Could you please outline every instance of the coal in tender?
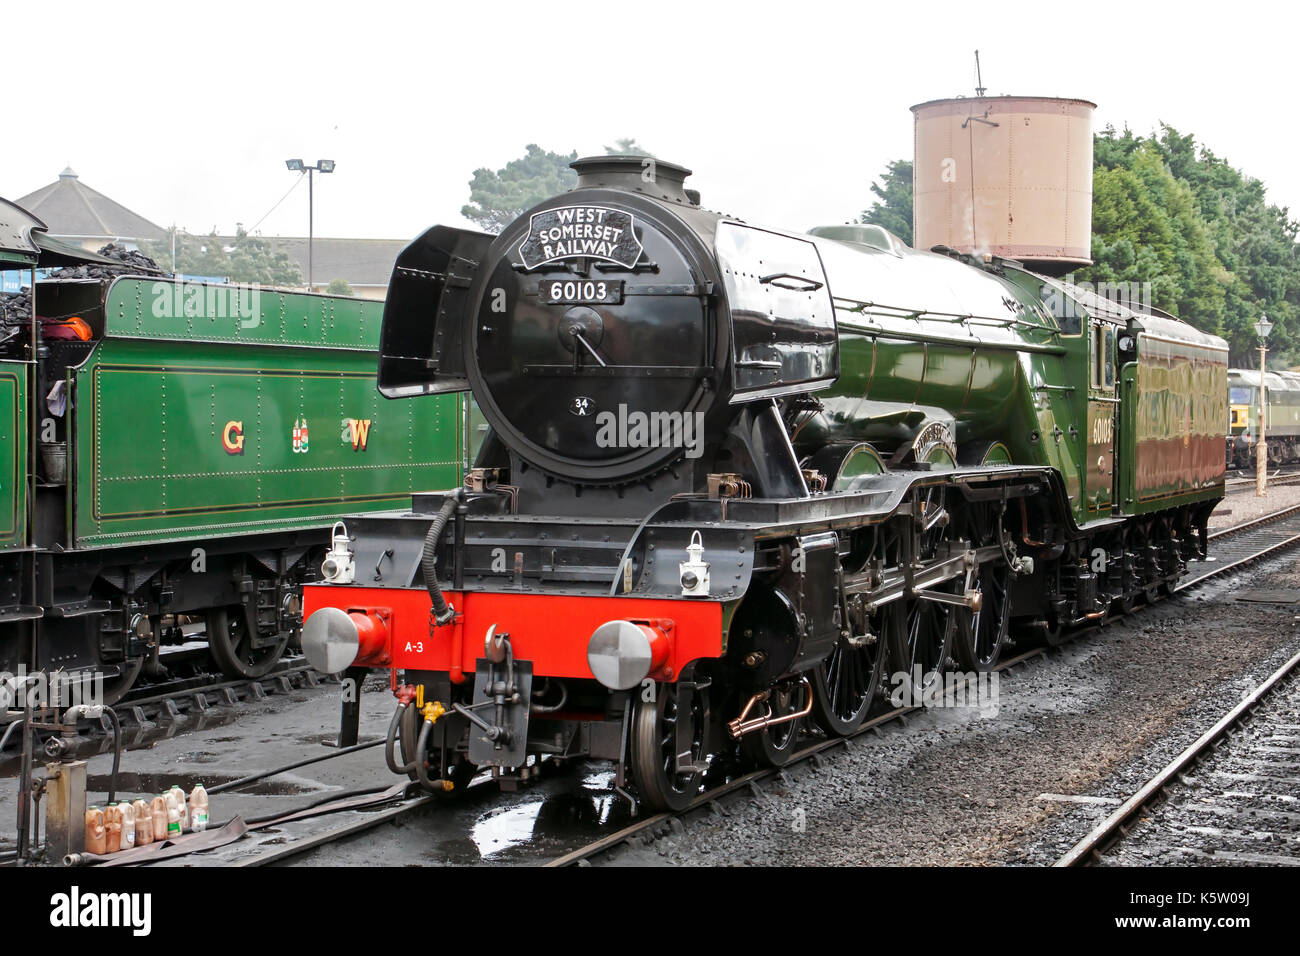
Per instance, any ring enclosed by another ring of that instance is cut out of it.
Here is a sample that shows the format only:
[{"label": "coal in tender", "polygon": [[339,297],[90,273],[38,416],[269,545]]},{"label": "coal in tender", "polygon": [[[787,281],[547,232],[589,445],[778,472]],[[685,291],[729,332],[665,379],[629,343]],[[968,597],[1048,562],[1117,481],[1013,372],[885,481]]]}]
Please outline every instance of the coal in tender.
[{"label": "coal in tender", "polygon": [[121,264],[116,266],[98,263],[86,263],[62,268],[50,274],[50,279],[109,279],[122,275],[162,275],[166,274],[153,259],[136,250],[131,250],[115,243],[109,243],[97,251],[99,256],[115,260]]},{"label": "coal in tender", "polygon": [[[162,276],[169,274],[160,268],[155,260],[140,252],[115,243],[109,243],[98,250],[98,256],[114,260],[120,265],[111,265],[104,263],[86,263],[60,268],[49,274],[48,280],[109,280],[122,275],[139,275]],[[0,344],[16,337],[31,315],[31,288],[24,288],[17,292],[8,293],[0,292]]]}]

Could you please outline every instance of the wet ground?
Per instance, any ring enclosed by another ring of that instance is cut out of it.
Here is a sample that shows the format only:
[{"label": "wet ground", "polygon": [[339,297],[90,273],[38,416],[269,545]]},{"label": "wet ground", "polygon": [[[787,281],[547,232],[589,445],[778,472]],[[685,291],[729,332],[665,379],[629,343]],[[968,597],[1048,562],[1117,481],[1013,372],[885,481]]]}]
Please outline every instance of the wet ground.
[{"label": "wet ground", "polygon": [[[340,684],[325,684],[317,688],[270,696],[263,702],[214,707],[207,714],[190,716],[144,731],[127,727],[118,780],[118,799],[150,797],[177,783],[188,791],[198,782],[209,788],[330,751],[323,742],[335,740],[341,692]],[[308,797],[389,782],[380,748],[373,748],[293,771],[211,797],[211,820],[218,824],[237,814],[248,818],[299,805]],[[88,761],[89,803],[104,806],[112,763],[110,737],[97,731],[87,733],[74,756]],[[0,848],[12,849],[19,761],[11,749],[0,767],[0,821],[5,821]],[[377,737],[386,731],[391,698],[385,689],[363,695],[362,741]],[[44,775],[39,750],[35,762],[37,777]]]},{"label": "wet ground", "polygon": [[797,777],[736,814],[695,824],[683,833],[622,854],[614,861],[627,864],[851,864],[1051,864],[1300,647],[1300,618],[1294,605],[1237,602],[1234,595],[1245,587],[1300,590],[1300,567],[1292,554],[1238,577],[1171,600],[1081,639],[1001,680],[997,717],[982,717],[973,710],[930,710],[907,726],[891,725],[882,735],[832,759],[818,774]]},{"label": "wet ground", "polygon": [[[1173,599],[1081,639],[1001,680],[996,717],[966,709],[934,709],[832,758],[818,771],[798,775],[727,816],[692,822],[685,830],[620,855],[614,862],[648,864],[1050,863],[1300,646],[1300,606],[1236,601],[1236,592],[1248,587],[1300,593],[1300,561],[1289,554],[1234,578]],[[513,794],[482,778],[456,801],[431,803],[406,816],[291,859],[293,865],[519,864],[546,861],[629,822],[628,805],[613,793],[609,765],[591,763],[550,771]],[[215,786],[330,751],[337,730],[341,685],[329,684],[185,718],[145,732],[129,731],[118,780],[119,797],[149,796],[174,784]],[[212,797],[211,819],[218,824],[237,814],[249,819],[292,810],[331,794],[393,783],[380,748],[371,748],[274,776]],[[228,847],[172,861],[171,866],[246,863],[312,834],[327,833],[363,817],[348,811],[260,831]],[[362,698],[361,741],[378,739],[385,733],[393,702],[384,680],[372,678]],[[103,803],[111,761],[105,737],[87,739],[92,802]],[[17,760],[10,754],[0,767],[0,821],[14,821]],[[1286,505],[1271,499],[1267,511]]]}]

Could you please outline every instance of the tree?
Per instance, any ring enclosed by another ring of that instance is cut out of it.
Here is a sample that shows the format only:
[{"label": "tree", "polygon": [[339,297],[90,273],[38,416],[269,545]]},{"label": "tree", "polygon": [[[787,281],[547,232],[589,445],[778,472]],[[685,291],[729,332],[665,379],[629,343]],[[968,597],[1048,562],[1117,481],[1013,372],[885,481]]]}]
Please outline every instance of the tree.
[{"label": "tree", "polygon": [[[1091,266],[1074,272],[1076,281],[1149,284],[1151,304],[1174,314],[1198,328],[1227,338],[1233,363],[1250,365],[1257,340],[1252,327],[1263,313],[1276,323],[1269,342],[1274,365],[1284,367],[1300,360],[1300,224],[1292,220],[1288,210],[1268,203],[1264,186],[1196,142],[1194,137],[1162,124],[1159,132],[1145,137],[1109,126],[1095,134]],[[879,198],[859,221],[883,225],[911,243],[912,163],[899,159],[890,163],[871,191]]]},{"label": "tree", "polygon": [[607,145],[603,147],[607,155],[633,155],[657,158],[654,153],[639,144],[635,138],[617,138],[613,146]]},{"label": "tree", "polygon": [[329,295],[343,297],[353,297],[355,294],[354,290],[346,280],[341,278],[335,278],[330,281],[325,291]]},{"label": "tree", "polygon": [[862,223],[881,225],[910,246],[913,238],[913,163],[908,160],[896,160],[889,163],[879,182],[872,183],[871,190],[878,198],[871,208],[862,214],[858,221]]},{"label": "tree", "polygon": [[1092,266],[1075,273],[1075,279],[1097,283],[1149,284],[1152,305],[1186,319],[1201,330],[1218,334],[1222,330],[1226,284],[1231,277],[1215,254],[1208,227],[1202,216],[1190,185],[1172,174],[1155,142],[1143,141],[1124,155],[1123,165],[1094,169]]},{"label": "tree", "polygon": [[545,151],[535,144],[529,144],[523,157],[511,161],[503,168],[495,171],[485,168],[476,169],[470,182],[470,202],[462,207],[461,214],[488,232],[498,232],[528,209],[545,199],[572,188],[577,183],[577,174],[568,165],[578,157],[576,151],[563,155]]},{"label": "tree", "polygon": [[234,282],[290,287],[301,285],[303,280],[299,266],[286,252],[273,250],[271,243],[259,236],[251,236],[240,226],[234,238],[218,236],[215,229],[206,237],[194,236],[177,231],[175,235],[176,258],[172,261],[172,238],[142,244],[142,250],[156,260],[161,268],[177,274],[221,278]]}]

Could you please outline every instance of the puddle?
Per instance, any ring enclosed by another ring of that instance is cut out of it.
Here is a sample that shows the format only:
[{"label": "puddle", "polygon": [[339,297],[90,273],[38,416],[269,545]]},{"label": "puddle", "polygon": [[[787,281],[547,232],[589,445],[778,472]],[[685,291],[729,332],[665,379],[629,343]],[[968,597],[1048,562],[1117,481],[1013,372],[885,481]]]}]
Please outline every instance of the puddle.
[{"label": "puddle", "polygon": [[207,764],[216,762],[221,759],[218,755],[206,752],[192,752],[179,755],[178,762],[183,763]]},{"label": "puddle", "polygon": [[607,771],[598,771],[584,776],[582,783],[582,787],[587,790],[606,791],[612,791],[614,785],[615,773],[612,769]]},{"label": "puddle", "polygon": [[604,774],[596,774],[583,780],[584,790],[551,794],[540,800],[526,802],[481,818],[472,828],[470,836],[482,859],[491,859],[500,854],[502,859],[511,858],[521,848],[553,845],[566,847],[577,838],[584,841],[595,837],[609,829],[625,825],[632,819],[629,804],[609,789],[598,790],[594,783]]},{"label": "puddle", "polygon": [[524,804],[489,816],[474,825],[470,836],[483,858],[518,845],[531,841],[538,814],[543,805],[543,800]]}]

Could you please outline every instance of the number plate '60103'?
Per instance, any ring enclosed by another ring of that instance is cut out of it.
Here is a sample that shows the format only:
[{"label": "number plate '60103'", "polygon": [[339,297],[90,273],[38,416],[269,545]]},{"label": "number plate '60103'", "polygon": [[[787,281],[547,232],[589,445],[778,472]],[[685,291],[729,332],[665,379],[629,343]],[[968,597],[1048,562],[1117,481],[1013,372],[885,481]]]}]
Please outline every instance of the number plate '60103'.
[{"label": "number plate '60103'", "polygon": [[539,297],[544,304],[584,305],[597,304],[615,305],[623,302],[623,280],[612,280],[563,279],[561,280],[543,280],[539,287]]}]

